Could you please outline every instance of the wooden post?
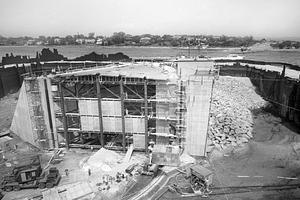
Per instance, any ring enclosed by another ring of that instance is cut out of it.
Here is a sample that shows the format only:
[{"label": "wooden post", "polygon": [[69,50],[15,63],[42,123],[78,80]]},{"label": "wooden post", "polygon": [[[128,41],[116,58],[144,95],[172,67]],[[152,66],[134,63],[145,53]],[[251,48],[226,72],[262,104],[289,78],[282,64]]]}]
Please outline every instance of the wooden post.
[{"label": "wooden post", "polygon": [[62,89],[62,84],[63,83],[59,82],[58,87],[59,87],[59,91],[61,100],[61,109],[63,120],[64,135],[66,142],[66,148],[69,149],[69,141],[68,128],[67,119],[65,111],[65,106],[64,95]]},{"label": "wooden post", "polygon": [[122,128],[122,133],[123,137],[122,139],[123,151],[125,151],[126,145],[125,141],[126,137],[125,128],[125,123],[124,108],[124,95],[123,80],[121,76],[120,79],[120,92],[121,108],[121,112]]},{"label": "wooden post", "polygon": [[103,148],[104,146],[104,140],[103,129],[103,125],[102,108],[101,97],[100,82],[99,77],[97,77],[96,86],[97,90],[98,106],[99,123],[100,135],[98,133],[98,138],[100,143]]},{"label": "wooden post", "polygon": [[145,109],[144,107],[145,123],[145,151],[147,154],[148,150],[148,102],[147,97],[148,99],[147,90],[147,80],[145,76],[144,78],[144,105]]}]

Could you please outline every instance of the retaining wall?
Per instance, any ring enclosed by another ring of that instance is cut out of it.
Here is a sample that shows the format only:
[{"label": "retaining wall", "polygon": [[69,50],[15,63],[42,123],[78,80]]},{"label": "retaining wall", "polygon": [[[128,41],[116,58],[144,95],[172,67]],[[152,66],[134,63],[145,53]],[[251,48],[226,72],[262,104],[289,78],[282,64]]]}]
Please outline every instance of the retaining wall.
[{"label": "retaining wall", "polygon": [[23,66],[19,66],[19,68],[16,64],[16,66],[14,66],[6,68],[0,68],[0,98],[8,94],[9,93],[16,92],[21,87],[23,79],[22,74],[25,73],[25,67]]}]

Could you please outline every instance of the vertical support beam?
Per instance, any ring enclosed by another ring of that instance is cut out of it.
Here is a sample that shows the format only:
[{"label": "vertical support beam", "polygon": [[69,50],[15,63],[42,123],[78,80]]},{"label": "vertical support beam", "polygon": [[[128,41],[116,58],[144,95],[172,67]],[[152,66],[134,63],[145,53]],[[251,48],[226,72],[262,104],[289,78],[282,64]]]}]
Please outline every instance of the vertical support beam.
[{"label": "vertical support beam", "polygon": [[5,73],[3,73],[4,69],[5,68],[0,68],[0,98],[1,98],[6,95],[4,89],[4,85],[2,80],[2,76],[1,75]]},{"label": "vertical support beam", "polygon": [[98,139],[100,143],[101,146],[104,147],[104,142],[103,129],[103,125],[102,108],[101,97],[100,82],[99,77],[97,77],[96,86],[97,90],[98,106],[99,123],[100,136],[98,133]]},{"label": "vertical support beam", "polygon": [[147,97],[148,99],[147,88],[147,80],[145,76],[144,78],[144,105],[145,109],[144,107],[145,123],[145,151],[147,154],[148,150],[148,101]]},{"label": "vertical support beam", "polygon": [[55,139],[53,129],[53,124],[51,114],[50,101],[48,87],[47,83],[47,79],[44,79],[45,93],[46,101],[47,109],[47,113],[49,121],[49,123],[51,134],[52,143],[52,147],[55,148]]},{"label": "vertical support beam", "polygon": [[124,90],[123,83],[124,85],[122,77],[120,77],[120,82],[119,80],[120,86],[120,92],[121,108],[121,112],[122,128],[122,136],[123,134],[122,141],[123,151],[125,151],[126,146],[125,141],[126,137],[125,128],[125,123],[124,108]]},{"label": "vertical support beam", "polygon": [[79,84],[77,81],[74,86],[74,91],[75,97],[80,97],[78,96],[79,94],[79,90],[78,86],[79,88]]},{"label": "vertical support beam", "polygon": [[66,148],[69,149],[69,139],[68,130],[67,117],[65,111],[65,106],[64,95],[62,89],[63,85],[60,81],[58,85],[59,89],[60,96],[61,102],[61,108],[63,120],[64,135],[66,142]]},{"label": "vertical support beam", "polygon": [[21,78],[19,77],[21,77],[19,73],[19,67],[17,63],[16,66],[15,66],[17,78],[18,86],[21,87],[22,83]]},{"label": "vertical support beam", "polygon": [[31,78],[33,76],[32,67],[33,64],[31,63],[29,66],[29,74]]}]

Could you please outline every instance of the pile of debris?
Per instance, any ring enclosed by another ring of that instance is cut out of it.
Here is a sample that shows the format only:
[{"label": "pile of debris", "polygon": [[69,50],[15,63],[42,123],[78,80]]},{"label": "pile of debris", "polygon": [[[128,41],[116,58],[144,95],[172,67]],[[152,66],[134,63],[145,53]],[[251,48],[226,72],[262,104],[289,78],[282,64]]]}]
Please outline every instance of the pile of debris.
[{"label": "pile of debris", "polygon": [[220,77],[220,79],[215,82],[211,107],[211,112],[208,135],[208,152],[214,147],[222,149],[230,145],[237,146],[248,142],[249,139],[253,137],[252,133],[253,127],[253,115],[252,111],[266,106],[266,101],[264,101],[262,97],[255,92],[255,88],[252,84],[249,78],[238,77]]},{"label": "pile of debris", "polygon": [[113,151],[108,150],[104,148],[101,148],[101,149],[92,155],[87,161],[82,168],[87,171],[89,169],[93,171],[97,171],[110,172],[117,164],[121,162],[122,158],[122,156],[117,153]]}]

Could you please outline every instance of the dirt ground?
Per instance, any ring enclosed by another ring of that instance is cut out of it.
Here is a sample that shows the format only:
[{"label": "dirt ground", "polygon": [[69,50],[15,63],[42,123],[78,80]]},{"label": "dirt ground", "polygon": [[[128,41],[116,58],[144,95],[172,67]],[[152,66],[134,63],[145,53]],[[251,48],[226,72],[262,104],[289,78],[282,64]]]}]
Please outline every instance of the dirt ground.
[{"label": "dirt ground", "polygon": [[[256,113],[254,117],[254,125],[253,133],[254,137],[250,142],[238,147],[231,147],[224,150],[215,149],[209,156],[209,162],[214,174],[212,189],[213,193],[227,193],[226,187],[261,186],[295,185],[300,184],[300,134],[287,128],[286,123],[282,123],[280,118],[275,117],[268,113],[261,111],[260,113]],[[175,193],[168,192],[159,199],[195,199],[232,200],[239,200],[243,199],[250,200],[263,200],[274,199],[278,200],[295,199],[300,199],[300,189],[272,190],[268,190],[259,188],[245,189],[250,192],[234,193],[233,189],[231,193],[223,195],[211,195],[206,198],[196,197],[181,197]],[[177,181],[176,184],[183,184],[189,180]],[[225,189],[214,189],[214,187]]]},{"label": "dirt ground", "polygon": [[[271,114],[262,112],[255,116],[254,117],[254,139],[243,146],[233,149],[228,149],[222,152],[218,151],[214,151],[210,157],[211,163],[215,171],[215,186],[221,187],[236,186],[254,186],[279,185],[300,184],[300,159],[298,149],[300,137],[297,133],[292,131],[282,124],[280,119],[273,116]],[[240,194],[228,195],[224,198],[233,199],[300,199],[300,189],[295,190],[244,193]],[[222,197],[218,198],[212,198],[215,199],[225,199]],[[295,178],[293,179],[285,179],[288,178]]]}]

